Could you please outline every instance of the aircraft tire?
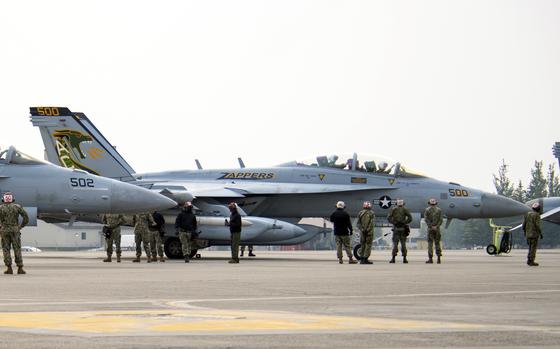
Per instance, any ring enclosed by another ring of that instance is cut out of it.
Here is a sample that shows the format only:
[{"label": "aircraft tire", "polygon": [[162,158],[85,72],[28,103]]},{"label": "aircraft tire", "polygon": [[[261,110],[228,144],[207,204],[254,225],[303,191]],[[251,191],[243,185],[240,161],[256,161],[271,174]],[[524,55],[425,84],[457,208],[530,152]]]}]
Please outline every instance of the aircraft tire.
[{"label": "aircraft tire", "polygon": [[361,256],[359,255],[359,251],[361,247],[361,244],[359,244],[355,246],[353,250],[353,254],[356,259],[359,260],[361,259]]},{"label": "aircraft tire", "polygon": [[179,238],[175,237],[169,237],[171,238],[167,238],[164,244],[164,251],[166,256],[170,259],[182,259],[183,257],[182,250],[182,246],[180,241]]},{"label": "aircraft tire", "polygon": [[497,249],[495,245],[491,244],[487,246],[486,251],[489,255],[496,255],[497,253]]}]

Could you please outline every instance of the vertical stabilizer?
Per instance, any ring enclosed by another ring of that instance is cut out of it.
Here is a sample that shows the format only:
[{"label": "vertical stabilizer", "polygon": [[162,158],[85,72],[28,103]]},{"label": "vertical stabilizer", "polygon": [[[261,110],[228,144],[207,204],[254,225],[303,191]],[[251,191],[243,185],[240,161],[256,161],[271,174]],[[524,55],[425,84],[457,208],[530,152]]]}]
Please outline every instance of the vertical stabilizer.
[{"label": "vertical stabilizer", "polygon": [[39,127],[45,148],[47,160],[52,163],[65,167],[83,170],[98,175],[124,181],[134,181],[134,171],[131,167],[86,116],[82,113],[75,113],[64,107],[30,107],[32,125]]}]

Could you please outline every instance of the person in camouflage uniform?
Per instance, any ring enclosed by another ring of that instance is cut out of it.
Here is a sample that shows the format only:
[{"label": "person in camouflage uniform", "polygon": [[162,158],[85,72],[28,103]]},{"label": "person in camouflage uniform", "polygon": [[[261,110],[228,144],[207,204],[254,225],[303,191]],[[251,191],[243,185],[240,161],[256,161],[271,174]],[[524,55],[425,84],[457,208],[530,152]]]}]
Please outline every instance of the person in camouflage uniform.
[{"label": "person in camouflage uniform", "polygon": [[[29,218],[26,212],[20,205],[13,202],[13,196],[11,192],[8,192],[3,195],[3,202],[0,206],[0,234],[2,242],[2,247],[4,259],[4,263],[6,267],[4,274],[13,274],[11,253],[9,249],[13,248],[14,252],[15,261],[18,268],[17,274],[26,274],[23,268],[23,264],[21,252],[21,235],[20,230],[29,223]],[[21,226],[18,221],[20,215],[22,218]]]},{"label": "person in camouflage uniform", "polygon": [[407,257],[406,240],[409,233],[409,228],[408,224],[412,221],[412,217],[410,211],[404,207],[404,200],[398,198],[397,202],[397,206],[392,208],[389,213],[388,217],[388,221],[393,225],[393,237],[392,239],[393,243],[392,258],[389,263],[395,263],[395,258],[398,253],[398,245],[400,241],[401,247],[401,251],[403,258],[403,263],[408,263]]},{"label": "person in camouflage uniform", "polygon": [[150,243],[152,258],[153,263],[158,261],[158,254],[160,262],[165,262],[163,246],[163,242],[162,240],[165,235],[165,220],[162,214],[154,210],[152,217],[156,223],[156,227],[150,227],[151,238],[150,239]]},{"label": "person in camouflage uniform", "polygon": [[438,202],[435,198],[431,198],[428,202],[430,206],[426,208],[424,212],[424,216],[428,231],[427,233],[428,237],[428,260],[425,262],[428,264],[433,264],[433,247],[434,243],[437,257],[437,264],[441,264],[441,256],[442,254],[440,240],[441,242],[441,234],[440,227],[443,222],[443,215],[441,209],[437,206]]},{"label": "person in camouflage uniform", "polygon": [[147,262],[150,263],[151,262],[150,237],[150,232],[149,227],[156,225],[155,221],[150,213],[142,213],[140,214],[134,215],[133,220],[135,238],[136,250],[136,259],[133,260],[133,262],[140,262],[140,258],[142,253],[142,245],[143,245],[147,258]]},{"label": "person in camouflage uniform", "polygon": [[104,262],[112,262],[113,244],[114,242],[116,250],[117,263],[121,263],[121,225],[125,224],[125,220],[123,214],[104,214],[102,217],[102,222],[106,228],[106,229],[110,229],[110,234],[105,235],[105,239],[107,251],[107,258],[102,261]]},{"label": "person in camouflage uniform", "polygon": [[541,227],[540,208],[540,204],[537,202],[532,204],[532,211],[527,213],[524,219],[523,225],[522,225],[525,236],[526,236],[529,247],[527,261],[528,266],[538,266],[539,264],[535,262],[537,248],[538,244],[538,240],[543,238]]},{"label": "person in camouflage uniform", "polygon": [[371,253],[371,251],[374,234],[375,215],[372,209],[371,202],[367,201],[363,203],[363,209],[358,213],[358,217],[357,224],[361,232],[360,237],[360,243],[361,245],[359,253],[360,257],[360,264],[374,264],[368,260]]}]

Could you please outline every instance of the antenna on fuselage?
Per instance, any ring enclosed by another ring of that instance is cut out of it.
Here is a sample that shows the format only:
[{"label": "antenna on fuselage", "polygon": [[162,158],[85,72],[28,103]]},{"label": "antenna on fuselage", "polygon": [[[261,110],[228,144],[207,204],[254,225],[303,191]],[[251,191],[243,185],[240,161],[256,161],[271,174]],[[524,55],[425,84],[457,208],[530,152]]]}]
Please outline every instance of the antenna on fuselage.
[{"label": "antenna on fuselage", "polygon": [[196,167],[197,165],[198,170],[202,170],[203,168],[201,164],[198,159],[195,159]]},{"label": "antenna on fuselage", "polygon": [[245,165],[241,157],[238,157],[238,160],[240,168],[245,168]]}]

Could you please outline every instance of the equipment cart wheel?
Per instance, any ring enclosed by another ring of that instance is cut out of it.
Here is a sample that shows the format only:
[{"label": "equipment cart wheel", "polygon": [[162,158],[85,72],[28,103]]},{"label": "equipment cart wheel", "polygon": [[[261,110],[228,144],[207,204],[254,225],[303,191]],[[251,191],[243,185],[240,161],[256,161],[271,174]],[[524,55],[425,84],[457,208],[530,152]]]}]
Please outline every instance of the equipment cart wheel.
[{"label": "equipment cart wheel", "polygon": [[496,255],[497,253],[497,249],[495,245],[491,244],[487,246],[486,251],[489,255]]}]

